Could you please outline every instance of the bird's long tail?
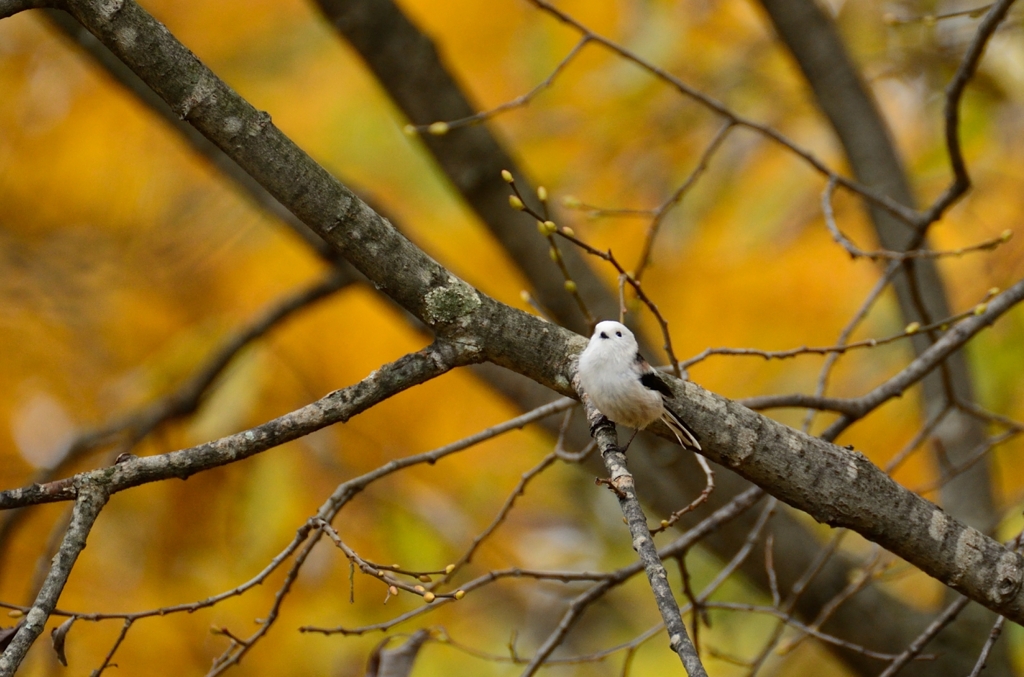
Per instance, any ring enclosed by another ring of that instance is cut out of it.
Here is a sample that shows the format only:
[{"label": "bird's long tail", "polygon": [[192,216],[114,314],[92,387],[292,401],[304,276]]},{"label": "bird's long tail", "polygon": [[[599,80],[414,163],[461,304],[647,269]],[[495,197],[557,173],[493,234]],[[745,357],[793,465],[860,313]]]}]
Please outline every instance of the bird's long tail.
[{"label": "bird's long tail", "polygon": [[697,435],[677,414],[667,407],[665,407],[665,412],[662,417],[662,421],[672,430],[680,443],[685,448],[689,448],[698,451],[702,449]]}]

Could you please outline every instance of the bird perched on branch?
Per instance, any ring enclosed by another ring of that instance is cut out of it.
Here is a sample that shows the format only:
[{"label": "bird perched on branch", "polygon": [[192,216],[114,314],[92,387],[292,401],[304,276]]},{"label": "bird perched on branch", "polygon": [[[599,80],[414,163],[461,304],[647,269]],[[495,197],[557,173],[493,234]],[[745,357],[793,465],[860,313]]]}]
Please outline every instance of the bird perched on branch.
[{"label": "bird perched on branch", "polygon": [[580,354],[578,372],[581,385],[597,409],[613,422],[635,428],[626,449],[639,430],[660,419],[671,429],[683,447],[697,450],[701,449],[698,437],[680,417],[667,406],[666,399],[673,396],[670,388],[658,372],[654,370],[638,351],[638,344],[632,332],[623,324],[613,321],[603,321],[598,323],[586,349]]}]

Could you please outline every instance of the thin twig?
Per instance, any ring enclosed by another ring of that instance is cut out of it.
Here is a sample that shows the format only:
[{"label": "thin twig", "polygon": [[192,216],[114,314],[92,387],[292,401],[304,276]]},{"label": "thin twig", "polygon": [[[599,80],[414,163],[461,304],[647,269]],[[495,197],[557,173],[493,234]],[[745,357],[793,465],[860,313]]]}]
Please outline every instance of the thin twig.
[{"label": "thin twig", "polygon": [[923,495],[938,490],[954,478],[968,470],[985,457],[991,449],[1008,441],[1022,433],[1018,430],[1009,430],[984,440],[977,445],[968,454],[957,466],[944,470],[941,477],[923,485],[913,491]]},{"label": "thin twig", "polygon": [[983,329],[1024,299],[1024,281],[1020,281],[988,302],[976,308],[975,315],[954,326],[937,341],[926,349],[900,372],[863,396],[851,401],[859,411],[855,414],[845,414],[822,433],[821,438],[832,441],[856,420],[879,406],[884,402],[903,393],[905,389],[916,383]]},{"label": "thin twig", "polygon": [[444,578],[436,583],[431,589],[448,581],[464,566],[469,563],[479,547],[483,544],[506,519],[511,511],[517,499],[523,494],[528,483],[560,458],[553,452],[548,454],[537,464],[522,474],[519,481],[507,498],[490,524],[474,538],[467,550],[459,557],[445,574]]},{"label": "thin twig", "polygon": [[667,529],[675,524],[681,517],[697,508],[702,504],[707,501],[715,487],[714,477],[714,473],[707,461],[701,454],[695,454],[695,459],[701,467],[705,474],[706,482],[705,487],[697,497],[689,504],[681,509],[674,512],[667,519],[663,519],[658,528],[652,530],[652,534],[657,534]]},{"label": "thin twig", "polygon": [[571,228],[560,228],[545,215],[538,212],[530,206],[519,190],[513,177],[506,172],[505,179],[513,191],[515,200],[510,200],[515,208],[525,212],[537,220],[545,235],[551,243],[550,256],[559,266],[565,278],[567,291],[572,294],[588,322],[593,326],[595,321],[578,292],[554,239],[555,235],[568,240],[586,253],[599,258],[611,264],[619,275],[620,321],[625,312],[623,286],[626,282],[634,291],[639,299],[651,312],[659,324],[664,342],[663,346],[673,371],[677,378],[683,378],[683,372],[674,353],[667,321],[661,313],[658,307],[644,291],[639,280],[624,268],[610,250],[602,251],[579,239]]},{"label": "thin twig", "polygon": [[[608,575],[595,585],[571,601],[557,626],[537,651],[534,661],[539,664],[548,660],[538,661],[536,656],[547,656],[562,643],[570,630],[588,606],[605,595],[609,590],[623,583],[643,570],[643,562],[636,562]],[[757,487],[751,487],[674,541],[657,552],[661,559],[677,558],[684,555],[686,551],[713,531],[742,514],[764,496],[764,491]],[[660,632],[664,626],[659,625],[655,630]]]},{"label": "thin twig", "polygon": [[406,133],[428,133],[436,135],[443,135],[453,129],[483,122],[504,112],[527,105],[531,101],[544,90],[551,86],[555,80],[575,58],[590,41],[589,37],[583,36],[570,51],[555,67],[547,77],[526,93],[490,109],[473,114],[459,119],[439,121],[424,125],[406,125],[405,129]]},{"label": "thin twig", "polygon": [[918,431],[891,460],[887,462],[884,468],[887,474],[891,474],[896,471],[909,456],[913,452],[920,447],[921,444],[929,438],[934,430],[945,418],[948,413],[952,410],[952,406],[948,404],[933,414]]},{"label": "thin twig", "polygon": [[836,185],[835,179],[830,178],[822,194],[821,202],[825,223],[834,240],[844,248],[852,259],[865,258],[874,261],[888,260],[901,262],[912,259],[935,259],[962,256],[966,254],[984,251],[992,251],[1012,238],[1013,231],[1005,230],[998,236],[972,245],[951,250],[935,250],[927,248],[898,251],[885,249],[875,250],[863,250],[856,246],[839,228],[835,220],[832,198]]},{"label": "thin twig", "polygon": [[923,649],[940,631],[951,623],[956,617],[970,602],[969,598],[961,596],[951,604],[908,646],[906,650],[894,658],[886,669],[878,677],[893,677],[905,665],[916,657]]},{"label": "thin twig", "polygon": [[[711,609],[715,609],[765,614],[784,620],[786,624],[798,630],[806,633],[823,642],[850,650],[868,657],[881,660],[896,660],[898,655],[874,651],[828,634],[799,622],[792,616],[773,607],[742,603],[730,602],[707,602],[706,606]],[[928,655],[915,655],[916,660],[933,660],[936,656]]]},{"label": "thin twig", "polygon": [[642,250],[633,277],[639,281],[650,262],[654,241],[662,223],[673,208],[677,205],[705,171],[712,157],[727,137],[729,132],[734,128],[734,123],[727,120],[715,135],[702,154],[697,164],[683,183],[662,205],[658,207],[645,235]]},{"label": "thin twig", "polygon": [[955,75],[946,88],[944,111],[946,143],[954,178],[948,187],[922,215],[922,225],[929,224],[939,219],[945,211],[963,196],[970,187],[970,179],[964,160],[959,137],[960,131],[960,104],[967,85],[974,76],[988,42],[1006,15],[1014,0],[1000,0],[993,4],[979,25],[974,38],[968,48]]},{"label": "thin twig", "polygon": [[971,9],[952,11],[934,14],[927,13],[912,17],[904,18],[900,18],[890,15],[884,17],[886,22],[890,25],[905,25],[915,23],[932,24],[937,21],[967,16],[973,18],[979,17],[990,9],[993,5],[993,3]]},{"label": "thin twig", "polygon": [[779,609],[781,615],[780,620],[756,657],[746,664],[750,669],[749,676],[754,677],[767,660],[780,640],[796,605],[803,593],[836,551],[840,543],[848,532],[840,529],[832,538],[829,544],[818,552],[814,559],[796,582],[792,585],[785,601],[781,604],[777,603],[773,597],[773,606]]},{"label": "thin twig", "polygon": [[841,341],[835,345],[825,346],[802,346],[785,350],[769,351],[751,348],[708,348],[680,363],[686,369],[712,356],[740,356],[759,357],[766,360],[785,359],[808,355],[820,355],[843,354],[855,349],[872,348],[910,338],[921,333],[936,330],[945,331],[957,323],[978,314],[979,309],[984,309],[984,304],[993,297],[990,291],[981,302],[971,309],[923,326],[919,323],[911,323],[903,331],[886,337],[866,339],[854,342]]},{"label": "thin twig", "polygon": [[1004,616],[999,616],[996,620],[991,629],[988,637],[971,672],[967,677],[979,677],[986,664],[992,649],[1001,635],[1003,626],[1006,620]]},{"label": "thin twig", "polygon": [[99,677],[108,667],[113,667],[111,663],[116,652],[126,638],[127,634],[133,623],[133,619],[125,619],[117,638],[108,652],[99,668],[91,673],[89,677]]}]

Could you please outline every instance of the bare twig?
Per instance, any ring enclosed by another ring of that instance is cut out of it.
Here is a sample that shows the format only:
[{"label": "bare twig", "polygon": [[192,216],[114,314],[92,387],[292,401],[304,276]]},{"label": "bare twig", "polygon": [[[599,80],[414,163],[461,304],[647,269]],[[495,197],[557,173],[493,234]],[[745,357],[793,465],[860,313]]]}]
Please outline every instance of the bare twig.
[{"label": "bare twig", "polygon": [[108,652],[99,668],[91,673],[90,677],[99,677],[108,667],[113,667],[112,662],[114,655],[123,642],[134,621],[131,619],[125,619],[118,636]]},{"label": "bare twig", "polygon": [[751,409],[758,410],[766,410],[776,408],[808,408],[821,411],[832,411],[840,413],[848,413],[852,414],[856,412],[856,407],[849,399],[825,397],[798,393],[794,394],[759,396],[739,399],[737,402]]},{"label": "bare twig", "polygon": [[[275,594],[273,602],[270,608],[263,618],[258,621],[258,628],[251,636],[245,639],[234,638],[230,646],[219,656],[214,661],[206,677],[212,677],[221,674],[231,667],[238,664],[244,655],[263,637],[267,634],[279,616],[280,608],[298,576],[299,571],[317,542],[322,531],[317,529],[298,552],[281,585]],[[226,629],[222,629],[223,634],[228,634]]]},{"label": "bare twig", "polygon": [[[773,616],[782,620],[788,625],[821,641],[879,660],[895,660],[898,656],[871,650],[846,641],[799,622],[790,614],[773,607],[731,602],[707,602],[706,606],[711,609],[716,609],[760,613]],[[915,655],[916,660],[933,660],[935,656],[925,655]]]},{"label": "bare twig", "polygon": [[551,86],[555,80],[575,58],[590,41],[589,37],[583,36],[556,66],[546,78],[526,93],[506,102],[487,110],[453,120],[441,120],[428,124],[418,125],[410,124],[405,127],[406,133],[427,133],[439,136],[446,134],[451,130],[485,121],[502,113],[513,109],[525,106],[544,90]]},{"label": "bare twig", "polygon": [[980,16],[990,9],[994,3],[992,3],[971,9],[952,11],[940,13],[926,13],[911,17],[901,18],[891,15],[884,16],[886,22],[890,25],[902,25],[916,23],[932,24],[934,22],[954,18],[967,16],[973,18]]},{"label": "bare twig", "polygon": [[964,195],[970,186],[970,179],[965,165],[959,138],[960,130],[960,105],[963,93],[976,71],[988,42],[1004,18],[1014,0],[1000,0],[993,4],[979,25],[975,36],[967,50],[956,73],[946,89],[946,97],[944,111],[946,143],[954,178],[948,187],[922,215],[922,224],[929,224],[941,217],[944,212]]},{"label": "bare twig", "polygon": [[468,564],[479,547],[506,519],[519,496],[523,494],[528,483],[556,461],[560,457],[553,451],[547,455],[537,464],[521,475],[520,480],[507,498],[490,524],[480,533],[474,537],[473,541],[467,549],[453,565],[450,570],[445,572],[445,577],[437,585],[451,579],[464,565]]},{"label": "bare twig", "polygon": [[887,473],[892,474],[924,441],[928,439],[935,427],[942,422],[952,408],[948,406],[941,409],[931,416],[918,431],[911,440],[907,442],[901,450],[886,464],[884,468]]},{"label": "bare twig", "polygon": [[907,663],[917,657],[927,643],[945,627],[955,620],[956,616],[966,607],[970,600],[961,596],[951,604],[911,643],[903,653],[893,659],[889,666],[878,677],[893,677]]},{"label": "bare twig", "polygon": [[653,248],[653,244],[662,223],[671,210],[677,205],[705,171],[712,157],[727,137],[734,126],[733,121],[727,121],[717,132],[702,154],[697,164],[683,183],[655,212],[644,239],[643,246],[633,277],[639,282],[646,268],[649,264]]},{"label": "bare twig", "polygon": [[[786,627],[801,596],[810,584],[836,552],[840,543],[848,532],[840,529],[830,540],[829,544],[820,550],[815,557],[796,582],[792,585],[785,601],[780,604],[773,594],[773,604],[783,615],[770,636],[765,642],[759,654],[746,665],[750,668],[749,676],[753,677],[767,660],[780,640]],[[769,532],[769,538],[773,533]]]},{"label": "bare twig", "polygon": [[[586,608],[592,603],[606,594],[608,590],[622,583],[643,570],[643,563],[639,561],[631,565],[606,576],[597,584],[572,600],[556,628],[539,648],[531,663],[539,665],[547,661],[547,657],[560,645],[572,627]],[[658,556],[662,559],[677,558],[683,556],[686,551],[710,533],[740,515],[764,496],[764,492],[755,486],[738,496],[667,546],[658,551]],[[663,628],[659,626],[655,631],[659,631]]]},{"label": "bare twig", "polygon": [[996,620],[992,627],[976,663],[968,677],[979,677],[985,666],[992,649],[999,638],[1006,620],[1004,616],[999,616]]},{"label": "bare twig", "polygon": [[944,486],[954,478],[968,470],[985,457],[989,451],[1022,433],[1018,430],[1012,429],[983,440],[956,466],[943,470],[941,477],[931,482],[926,483],[915,489],[916,493],[924,495],[937,490]]},{"label": "bare twig", "polygon": [[1007,229],[998,236],[972,245],[951,250],[911,249],[904,251],[895,251],[886,249],[874,250],[863,250],[858,247],[841,231],[836,223],[832,203],[832,196],[836,187],[835,178],[830,178],[822,194],[821,202],[825,223],[834,240],[843,247],[853,259],[864,258],[874,261],[888,260],[901,262],[912,259],[959,257],[965,254],[993,250],[1011,239],[1013,232]]},{"label": "bare twig", "polygon": [[566,288],[575,298],[581,310],[592,327],[595,321],[583,301],[556,244],[554,236],[557,235],[569,241],[587,253],[611,264],[619,274],[619,308],[621,321],[625,312],[624,293],[624,285],[628,284],[634,291],[639,299],[651,312],[660,325],[664,342],[663,346],[676,377],[683,378],[683,373],[673,350],[667,321],[651,298],[643,290],[640,281],[623,267],[610,250],[601,251],[578,238],[571,228],[560,228],[544,214],[539,213],[531,207],[523,197],[510,173],[505,172],[505,177],[514,193],[515,200],[510,200],[514,207],[525,212],[537,220],[551,244],[550,256],[559,266],[565,276]]},{"label": "bare twig", "polygon": [[704,472],[706,481],[705,487],[701,492],[690,504],[672,513],[667,519],[663,519],[658,528],[652,530],[652,534],[657,534],[667,529],[673,525],[684,515],[692,511],[708,500],[715,487],[714,477],[714,473],[707,461],[702,455],[696,454],[695,458]]},{"label": "bare twig", "polygon": [[[379,578],[383,577],[388,584],[421,595],[435,606],[461,598],[470,587],[466,586],[452,593],[440,595],[426,589],[383,574],[384,570],[394,570],[394,567],[378,567],[364,560],[344,544],[329,523],[347,502],[372,482],[405,467],[421,463],[433,463],[447,455],[463,450],[503,432],[523,427],[528,423],[560,411],[574,403],[570,400],[559,400],[505,423],[436,450],[390,462],[379,468],[342,484],[336,489],[311,520],[298,531],[303,540],[310,528],[316,528],[311,537],[296,556],[283,584],[276,594],[274,604],[256,632],[247,639],[234,642],[216,661],[210,675],[219,674],[239,661],[269,630],[277,617],[279,609],[305,561],[321,534],[327,533],[355,564],[364,572]],[[299,631],[310,632],[356,634],[340,628],[332,630],[305,626]],[[301,542],[298,536],[294,544]],[[393,622],[401,622],[404,617]]]},{"label": "bare twig", "polygon": [[946,331],[954,324],[977,314],[979,308],[984,309],[984,304],[993,297],[991,291],[980,304],[971,309],[941,320],[923,326],[918,323],[909,324],[902,332],[885,337],[866,339],[854,342],[841,341],[832,346],[802,346],[786,350],[768,351],[751,348],[707,348],[696,355],[680,363],[682,367],[687,369],[709,357],[718,355],[759,357],[766,360],[777,359],[787,359],[807,355],[824,355],[843,354],[855,349],[872,348],[910,338],[920,333],[936,330]]},{"label": "bare twig", "polygon": [[[836,341],[837,345],[847,344],[855,329],[864,321],[870,310],[888,287],[901,267],[897,262],[890,262],[884,273],[876,282],[857,310],[842,329]],[[820,369],[814,392],[815,396],[821,397],[825,394],[832,371],[840,358],[844,353],[835,352],[828,355]],[[809,431],[813,422],[816,412],[812,409],[807,412],[802,423],[802,430]]]},{"label": "bare twig", "polygon": [[698,604],[704,606],[715,591],[733,574],[752,551],[755,543],[759,539],[770,519],[777,509],[778,501],[773,497],[767,501],[755,523],[751,528],[742,546],[728,563],[722,568],[705,588],[697,599]]}]

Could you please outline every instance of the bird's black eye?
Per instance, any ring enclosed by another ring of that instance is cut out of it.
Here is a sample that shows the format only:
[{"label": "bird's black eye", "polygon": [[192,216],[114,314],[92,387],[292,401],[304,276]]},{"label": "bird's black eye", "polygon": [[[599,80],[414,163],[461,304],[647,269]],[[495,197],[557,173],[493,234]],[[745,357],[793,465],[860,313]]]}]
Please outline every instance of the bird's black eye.
[{"label": "bird's black eye", "polygon": [[607,334],[605,332],[601,332],[600,334],[600,338],[604,339],[608,339],[609,338]]},{"label": "bird's black eye", "polygon": [[622,337],[622,335],[621,331],[616,331],[616,336],[618,337]]}]

